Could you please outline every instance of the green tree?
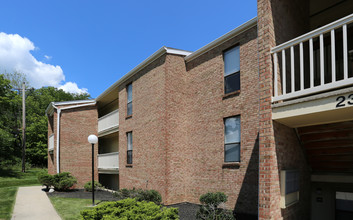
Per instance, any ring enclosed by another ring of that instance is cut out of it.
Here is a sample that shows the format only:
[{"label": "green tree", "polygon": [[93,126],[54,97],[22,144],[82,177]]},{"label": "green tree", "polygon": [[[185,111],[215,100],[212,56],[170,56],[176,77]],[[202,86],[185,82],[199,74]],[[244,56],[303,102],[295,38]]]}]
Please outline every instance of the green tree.
[{"label": "green tree", "polygon": [[45,111],[50,102],[55,102],[77,100],[83,100],[91,98],[89,94],[78,94],[68,93],[60,89],[52,87],[43,87],[39,89],[30,89],[27,93],[26,103],[27,117],[27,130],[26,134],[27,142],[26,158],[32,165],[45,167],[47,163],[47,142],[48,120]]},{"label": "green tree", "polygon": [[21,111],[22,107],[22,98],[19,91],[14,89],[22,86],[22,82],[26,82],[27,91],[26,92],[26,162],[29,162],[31,165],[44,167],[47,163],[47,142],[48,120],[45,111],[50,102],[54,102],[91,99],[90,94],[78,94],[68,93],[60,89],[52,87],[43,87],[39,89],[30,88],[24,74],[17,72],[10,74],[8,73],[0,75],[0,163],[7,162],[16,163],[20,161],[22,149],[21,146],[22,141],[21,128],[21,123],[22,115]]},{"label": "green tree", "polygon": [[14,91],[13,91],[9,80],[5,79],[4,75],[0,75],[0,163],[12,162],[10,163],[19,162],[15,160],[21,155],[19,130],[20,126],[19,121],[19,112],[21,100],[20,96]]}]

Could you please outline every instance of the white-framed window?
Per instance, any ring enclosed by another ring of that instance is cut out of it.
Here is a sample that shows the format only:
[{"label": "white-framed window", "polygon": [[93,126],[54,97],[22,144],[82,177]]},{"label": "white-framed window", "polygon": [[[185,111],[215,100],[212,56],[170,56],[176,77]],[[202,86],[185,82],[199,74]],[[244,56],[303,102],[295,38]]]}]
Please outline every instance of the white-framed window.
[{"label": "white-framed window", "polygon": [[239,46],[235,46],[223,52],[224,66],[224,90],[225,94],[231,93],[240,90],[240,61]]},{"label": "white-framed window", "polygon": [[280,185],[281,193],[281,208],[285,208],[299,201],[299,196],[300,178],[300,174],[298,170],[282,170],[280,173],[280,179],[281,187]]},{"label": "white-framed window", "polygon": [[132,134],[132,132],[127,132],[127,164],[132,164],[133,160],[132,156],[133,154],[132,155],[133,149]]},{"label": "white-framed window", "polygon": [[224,121],[224,162],[240,162],[240,135],[241,137],[240,128],[240,116],[235,116],[233,117],[225,118]]},{"label": "white-framed window", "polygon": [[127,85],[126,90],[127,88],[127,116],[131,116],[132,114],[132,83],[128,84],[130,85]]}]

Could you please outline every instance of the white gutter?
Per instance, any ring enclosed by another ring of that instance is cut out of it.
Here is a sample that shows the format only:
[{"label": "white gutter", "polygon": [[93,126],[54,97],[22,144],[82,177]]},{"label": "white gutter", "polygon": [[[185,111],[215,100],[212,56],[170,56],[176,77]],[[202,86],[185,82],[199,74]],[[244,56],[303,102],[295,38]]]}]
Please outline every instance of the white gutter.
[{"label": "white gutter", "polygon": [[97,103],[95,102],[91,102],[93,103],[79,105],[71,106],[63,108],[58,108],[53,102],[52,105],[56,110],[57,108],[57,140],[56,157],[57,173],[60,173],[60,138],[60,120],[61,110],[65,110],[70,109],[82,107],[95,105]]},{"label": "white gutter", "polygon": [[96,98],[97,101],[101,100],[104,96],[111,92],[114,89],[123,83],[139,71],[166,53],[169,54],[187,56],[193,53],[189,51],[188,51],[171,48],[170,48],[163,46],[158,50],[138,65],[126,74],[107,89]]},{"label": "white gutter", "polygon": [[188,54],[185,58],[185,61],[188,62],[196,58],[214,48],[225,42],[230,39],[234,37],[257,25],[257,17],[254,18],[239,26],[231,31],[220,37],[210,43],[199,49],[189,55]]}]

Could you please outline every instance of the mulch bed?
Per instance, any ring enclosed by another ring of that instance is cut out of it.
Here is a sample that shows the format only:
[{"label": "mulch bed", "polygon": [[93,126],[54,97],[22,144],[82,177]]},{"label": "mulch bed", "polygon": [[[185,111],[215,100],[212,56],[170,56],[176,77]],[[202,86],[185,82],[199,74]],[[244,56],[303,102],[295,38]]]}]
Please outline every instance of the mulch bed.
[{"label": "mulch bed", "polygon": [[[177,204],[166,206],[167,207],[179,208],[179,214],[180,220],[194,220],[196,215],[196,213],[199,209],[199,205],[190,203],[180,203],[178,204]],[[51,193],[47,192],[47,196],[52,196],[68,198],[92,199],[92,193],[88,192],[83,189],[76,189],[69,191],[65,192],[61,192],[55,191]],[[108,201],[115,201],[119,200],[118,198],[113,195],[113,193],[107,191],[97,190],[99,191],[95,191],[95,200]]]}]

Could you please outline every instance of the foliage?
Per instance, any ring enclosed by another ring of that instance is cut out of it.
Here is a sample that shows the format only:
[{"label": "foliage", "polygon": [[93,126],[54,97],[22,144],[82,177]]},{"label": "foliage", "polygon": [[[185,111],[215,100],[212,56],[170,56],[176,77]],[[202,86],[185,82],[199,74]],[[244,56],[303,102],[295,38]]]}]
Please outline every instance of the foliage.
[{"label": "foliage", "polygon": [[77,179],[74,177],[68,172],[63,172],[61,173],[55,174],[53,177],[53,185],[55,190],[60,191],[66,191],[72,187],[73,185],[77,183]]},{"label": "foliage", "polygon": [[15,167],[5,166],[0,166],[0,219],[11,220],[11,215],[15,201],[16,193],[19,186],[39,185],[37,178],[37,174],[43,170],[39,169],[28,169],[26,173],[21,173],[21,166]]},{"label": "foliage", "polygon": [[130,190],[128,189],[124,189],[118,190],[114,195],[121,199],[130,198],[134,198],[138,201],[146,201],[153,202],[159,205],[162,201],[162,198],[159,192],[155,190],[147,190],[137,189],[137,190],[134,188]]},{"label": "foliage", "polygon": [[26,161],[35,166],[45,167],[47,163],[47,131],[48,121],[45,111],[50,102],[55,102],[77,100],[89,99],[91,98],[89,94],[78,94],[68,93],[60,89],[52,87],[43,87],[38,89],[30,88],[28,83],[24,74],[18,72],[1,74],[0,75],[0,165],[3,166],[3,163],[10,161],[12,165],[17,163],[21,160],[22,144],[22,137],[21,133],[22,127],[21,123],[22,115],[22,101],[21,92],[14,90],[22,87],[22,82],[26,82],[26,148]]},{"label": "foliage", "polygon": [[38,180],[41,184],[46,186],[47,188],[47,189],[51,186],[53,185],[53,180],[54,180],[53,176],[49,174],[46,172],[42,172],[38,174]]},{"label": "foliage", "polygon": [[5,79],[3,75],[0,75],[0,166],[9,165],[17,163],[21,155],[20,133],[19,127],[20,127],[19,121],[20,115],[20,106],[21,100],[15,91],[13,91],[9,80]]},{"label": "foliage", "polygon": [[219,192],[213,193],[209,192],[200,196],[200,201],[202,205],[197,213],[196,217],[197,219],[208,220],[231,220],[235,219],[231,211],[222,209],[219,206],[227,201],[227,197],[223,192]]},{"label": "foliage", "polygon": [[[88,208],[88,206],[92,205],[92,200],[90,199],[67,198],[66,198],[49,195],[50,200],[57,212],[63,220],[75,220],[80,219],[80,212]],[[101,200],[96,200],[97,203],[101,202],[99,201]]]},{"label": "foliage", "polygon": [[88,210],[81,211],[81,219],[86,220],[97,220],[102,219],[106,220],[121,219],[146,219],[155,220],[179,219],[178,214],[178,209],[174,208],[161,208],[161,206],[156,204],[152,202],[142,201],[140,202],[135,199],[129,198],[114,202],[107,202],[100,205],[92,209]]},{"label": "foliage", "polygon": [[[92,192],[92,181],[87,182],[84,186],[85,190],[89,192]],[[95,192],[98,188],[102,188],[102,186],[99,182],[95,181],[94,180],[94,184]]]}]

